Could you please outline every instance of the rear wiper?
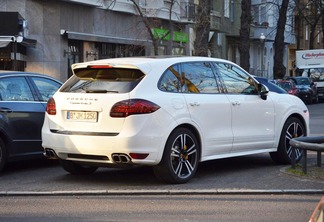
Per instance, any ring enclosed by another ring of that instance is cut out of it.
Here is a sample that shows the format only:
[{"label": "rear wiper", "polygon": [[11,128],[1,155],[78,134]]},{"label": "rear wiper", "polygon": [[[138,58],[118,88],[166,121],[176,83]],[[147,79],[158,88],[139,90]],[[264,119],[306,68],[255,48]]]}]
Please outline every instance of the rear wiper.
[{"label": "rear wiper", "polygon": [[71,91],[73,92],[76,91],[80,89],[83,89],[84,91],[84,87],[92,83],[92,81],[87,81],[82,83],[76,87],[72,89],[71,87]]},{"label": "rear wiper", "polygon": [[86,90],[86,93],[118,93],[118,91],[114,91],[104,90]]}]

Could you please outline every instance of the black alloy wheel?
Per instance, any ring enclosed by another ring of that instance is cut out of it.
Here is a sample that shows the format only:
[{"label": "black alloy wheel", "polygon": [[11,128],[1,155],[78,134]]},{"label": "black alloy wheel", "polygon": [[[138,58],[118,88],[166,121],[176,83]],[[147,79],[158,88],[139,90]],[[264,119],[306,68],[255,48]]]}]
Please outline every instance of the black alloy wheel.
[{"label": "black alloy wheel", "polygon": [[[295,117],[290,117],[286,122],[283,127],[281,134],[278,148],[276,152],[271,152],[270,155],[274,162],[278,163],[279,164],[291,164],[292,154],[293,150],[291,144],[290,146],[290,141],[292,138],[303,137],[301,136],[306,136],[305,128],[303,124],[299,119]],[[295,149],[295,157],[296,163],[300,161],[302,157],[302,151],[299,149]]]},{"label": "black alloy wheel", "polygon": [[198,166],[198,162],[200,147],[194,134],[189,130],[185,128],[177,128],[172,132],[167,141],[162,159],[159,165],[154,167],[154,172],[158,179],[166,182],[171,183],[179,184],[188,182],[195,174],[197,170]]}]

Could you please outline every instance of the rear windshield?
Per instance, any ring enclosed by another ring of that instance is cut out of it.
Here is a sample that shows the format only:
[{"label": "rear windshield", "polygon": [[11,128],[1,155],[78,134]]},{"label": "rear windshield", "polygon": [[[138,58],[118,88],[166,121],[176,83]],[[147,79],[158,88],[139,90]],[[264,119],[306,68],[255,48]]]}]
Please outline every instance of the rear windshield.
[{"label": "rear windshield", "polygon": [[91,68],[75,69],[74,72],[76,73],[65,83],[60,92],[73,92],[96,93],[125,93],[129,92],[135,88],[137,84],[141,81],[144,75],[140,70],[132,69],[126,69],[104,68],[97,69]]}]

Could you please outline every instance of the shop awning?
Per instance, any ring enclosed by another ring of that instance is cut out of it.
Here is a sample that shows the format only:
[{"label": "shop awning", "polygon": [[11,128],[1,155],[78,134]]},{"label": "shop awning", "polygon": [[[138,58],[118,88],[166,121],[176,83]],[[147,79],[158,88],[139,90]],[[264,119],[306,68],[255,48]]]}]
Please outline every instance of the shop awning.
[{"label": "shop awning", "polygon": [[87,33],[75,32],[71,31],[61,30],[61,35],[66,36],[67,36],[68,39],[72,39],[86,41],[101,42],[112,43],[123,44],[142,45],[147,45],[152,44],[152,41],[151,40],[143,39],[125,38],[121,37],[116,37],[104,35],[91,34]]},{"label": "shop awning", "polygon": [[9,43],[14,42],[16,42],[23,45],[27,47],[35,47],[37,42],[37,40],[27,38],[20,36],[0,36],[0,48],[7,47]]}]

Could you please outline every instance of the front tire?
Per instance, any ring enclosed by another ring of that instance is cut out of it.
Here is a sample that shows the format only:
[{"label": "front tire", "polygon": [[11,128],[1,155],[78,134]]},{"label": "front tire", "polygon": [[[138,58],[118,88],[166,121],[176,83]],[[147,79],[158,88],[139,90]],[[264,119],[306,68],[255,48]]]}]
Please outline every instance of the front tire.
[{"label": "front tire", "polygon": [[[292,138],[303,137],[301,136],[306,136],[306,133],[305,128],[303,124],[298,118],[292,117],[287,120],[283,127],[280,138],[278,148],[276,152],[271,152],[270,155],[273,161],[279,164],[291,164],[292,152],[292,148],[289,142]],[[296,163],[300,161],[302,157],[302,151],[299,149],[295,149],[295,151]]]},{"label": "front tire", "polygon": [[189,130],[185,128],[178,128],[173,131],[169,137],[167,141],[164,149],[164,153],[161,161],[158,165],[153,167],[154,172],[157,178],[165,182],[177,184],[187,183],[195,174],[197,170],[198,166],[198,162],[200,147],[194,134]]},{"label": "front tire", "polygon": [[61,158],[59,161],[64,170],[70,173],[70,174],[79,175],[86,175],[94,173],[98,168],[99,167],[85,165],[79,164],[72,161],[65,160],[61,160]]}]

